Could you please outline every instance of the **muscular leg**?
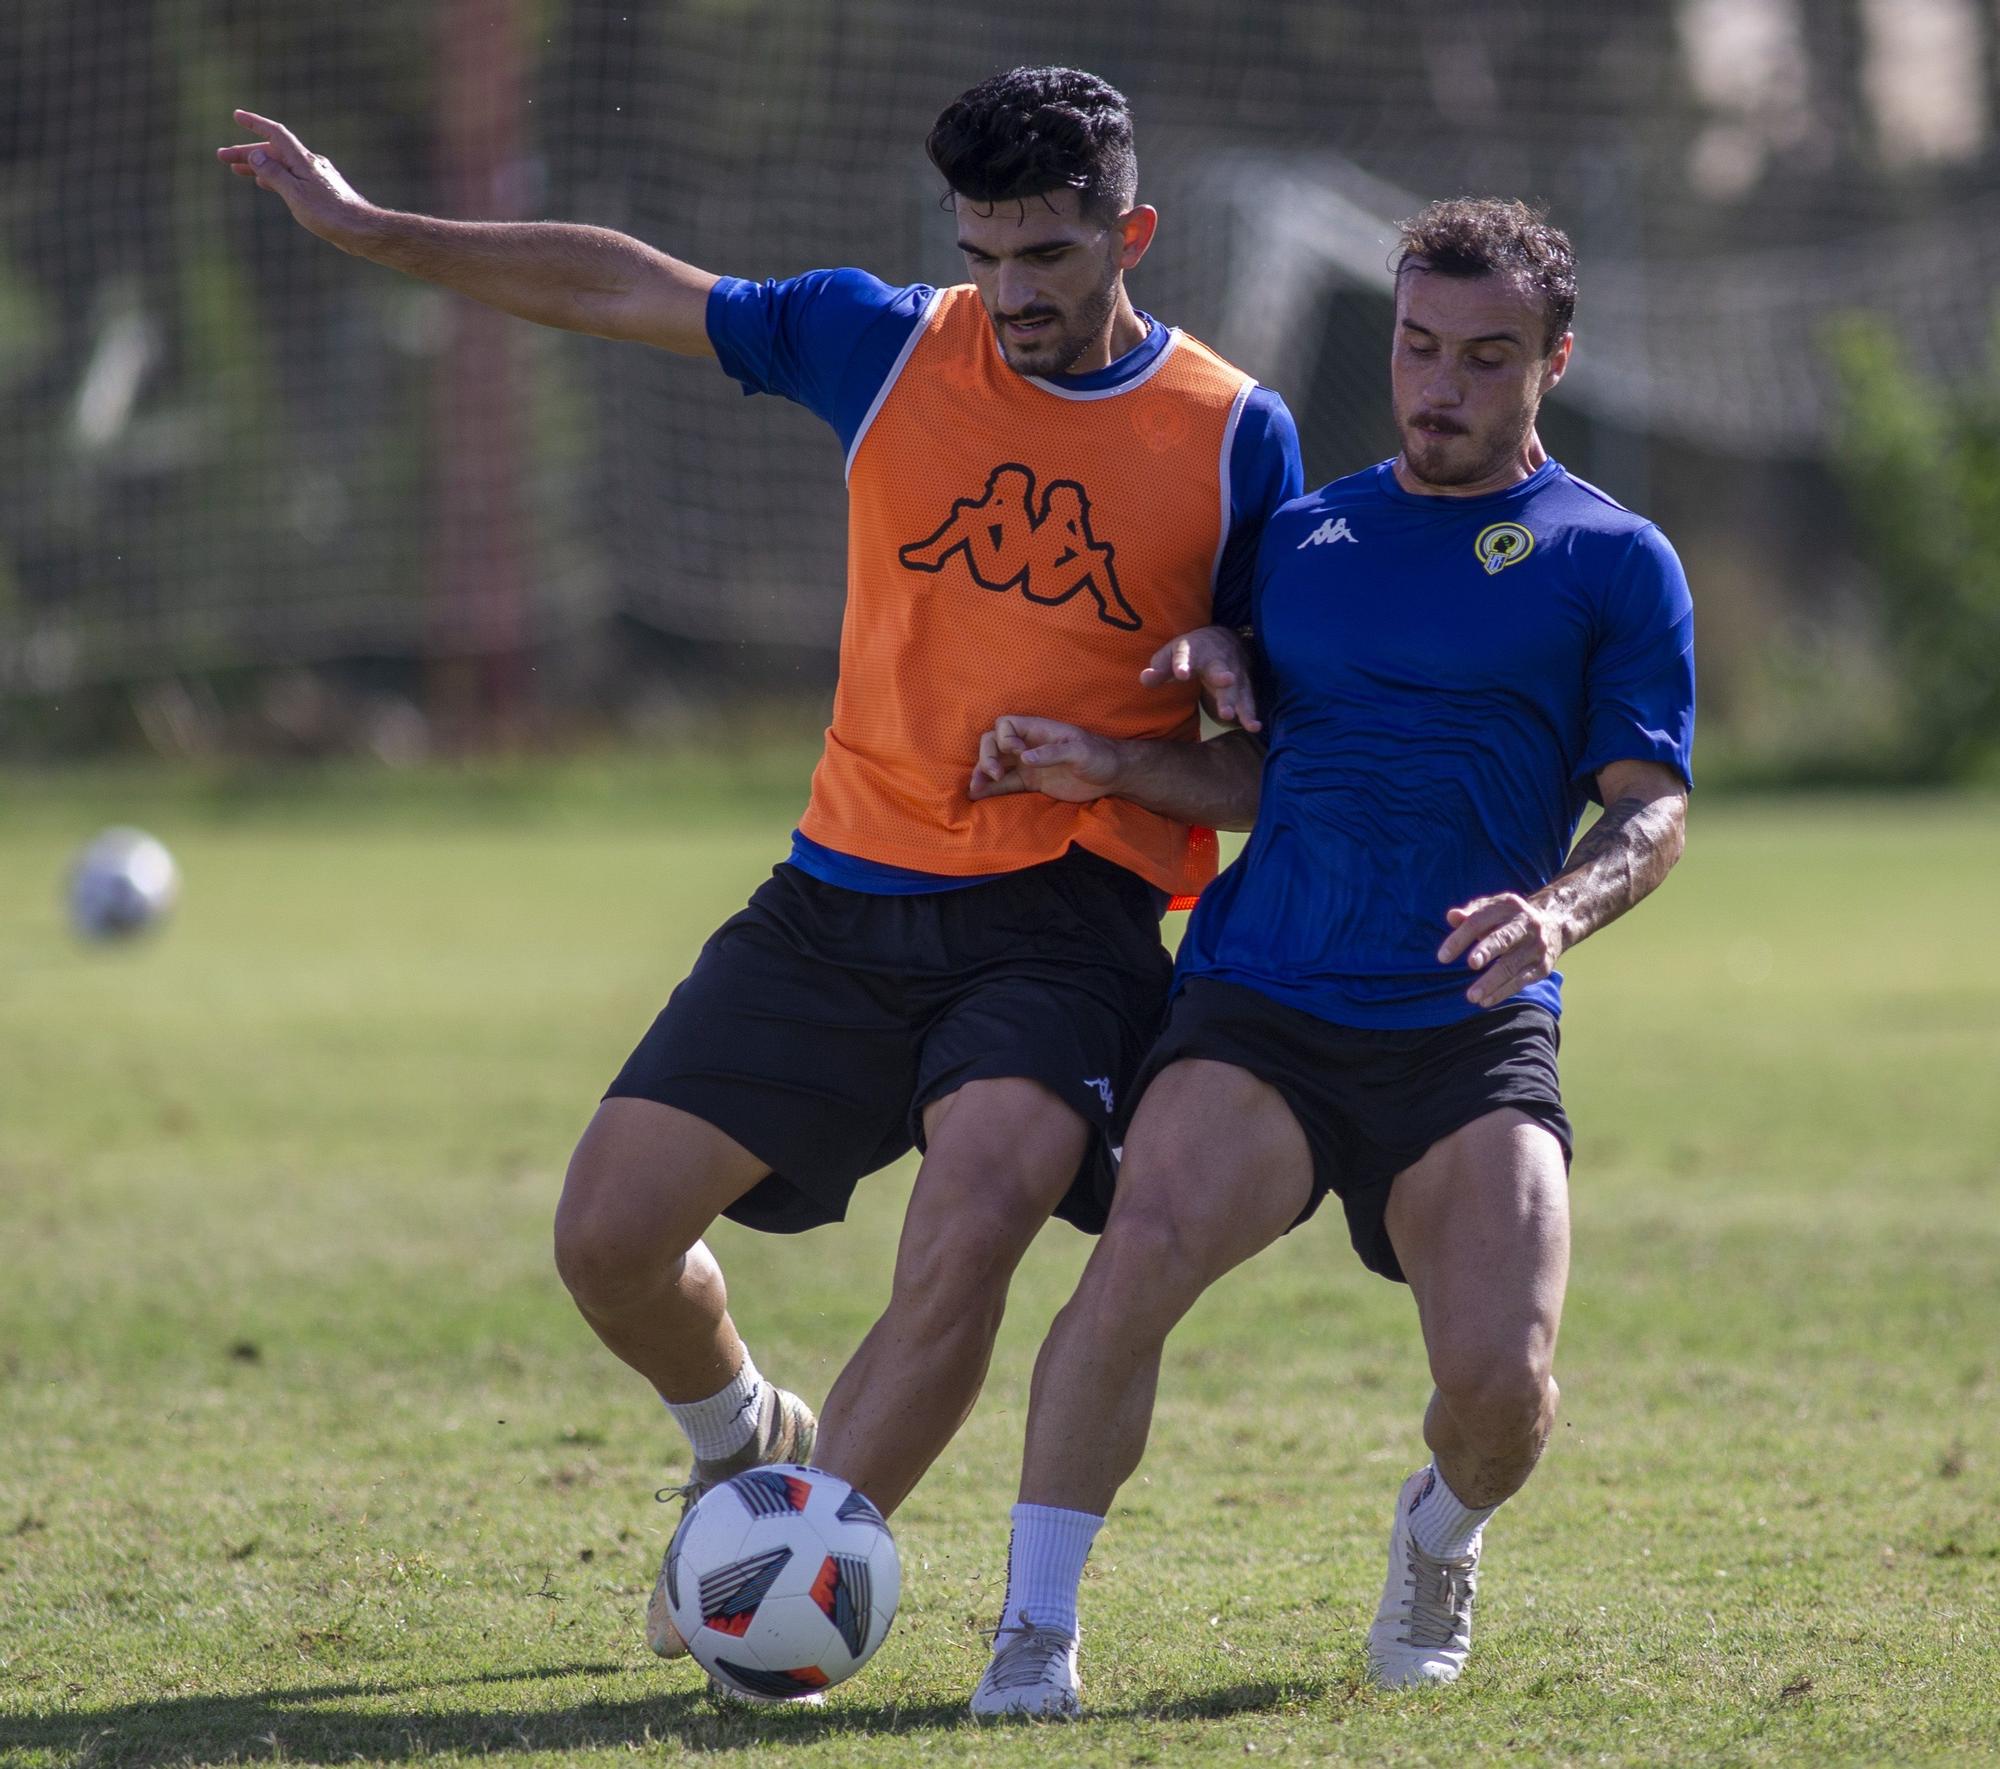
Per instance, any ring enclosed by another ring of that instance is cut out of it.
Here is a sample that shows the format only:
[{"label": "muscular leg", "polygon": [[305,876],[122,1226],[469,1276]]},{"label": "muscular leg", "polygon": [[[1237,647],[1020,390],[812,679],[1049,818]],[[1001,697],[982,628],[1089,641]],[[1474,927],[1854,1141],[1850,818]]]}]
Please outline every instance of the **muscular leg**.
[{"label": "muscular leg", "polygon": [[1552,1368],[1568,1269],[1569,1229],[1567,1178],[1560,1146],[1551,1132],[1515,1109],[1489,1113],[1435,1145],[1393,1184],[1385,1223],[1416,1300],[1435,1387],[1425,1418],[1425,1435],[1447,1487],[1468,1507],[1495,1506],[1524,1485],[1550,1435],[1559,1395]]},{"label": "muscular leg", "polygon": [[1149,1431],[1163,1346],[1173,1327],[1214,1280],[1282,1235],[1309,1200],[1313,1169],[1303,1133],[1279,1093],[1239,1067],[1194,1059],[1166,1067],[1147,1090],[1127,1141],[1119,1186],[1110,1220],[1070,1302],[1057,1317],[1037,1358],[1020,1495],[1024,1503],[1102,1516],[1140,1461]]},{"label": "muscular leg", "polygon": [[823,1410],[814,1460],[862,1489],[886,1515],[900,1504],[970,1414],[985,1377],[1013,1272],[1078,1170],[1090,1131],[1080,1116],[1039,1083],[1025,1079],[973,1080],[928,1108],[925,1117],[926,1156],[916,1181],[901,1236],[889,1305],[836,1380]]},{"label": "muscular leg", "polygon": [[722,1272],[700,1237],[717,1215],[765,1176],[769,1169],[733,1139],[692,1114],[650,1101],[618,1097],[601,1103],[572,1156],[554,1227],[557,1269],[586,1320],[610,1350],[650,1382],[663,1399],[677,1403],[703,1399],[728,1385],[744,1362],[744,1349],[729,1318]]}]

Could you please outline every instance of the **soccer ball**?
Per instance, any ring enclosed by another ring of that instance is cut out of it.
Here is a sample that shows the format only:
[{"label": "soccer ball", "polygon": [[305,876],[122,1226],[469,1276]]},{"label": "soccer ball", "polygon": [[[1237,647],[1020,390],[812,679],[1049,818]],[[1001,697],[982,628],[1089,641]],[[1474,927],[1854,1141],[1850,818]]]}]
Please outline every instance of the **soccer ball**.
[{"label": "soccer ball", "polygon": [[92,941],[125,938],[156,926],[171,910],[179,893],[179,871],[169,851],[157,839],[133,828],[110,828],[93,839],[73,862],[68,879],[67,904],[71,923],[77,934]]},{"label": "soccer ball", "polygon": [[694,1657],[717,1682],[738,1694],[783,1700],[804,1696],[853,1676],[876,1651],[890,1628],[900,1596],[900,1561],[887,1525],[874,1505],[846,1482],[828,1472],[789,1463],[753,1468],[713,1488],[689,1511],[669,1548],[666,1576],[670,1615]]}]

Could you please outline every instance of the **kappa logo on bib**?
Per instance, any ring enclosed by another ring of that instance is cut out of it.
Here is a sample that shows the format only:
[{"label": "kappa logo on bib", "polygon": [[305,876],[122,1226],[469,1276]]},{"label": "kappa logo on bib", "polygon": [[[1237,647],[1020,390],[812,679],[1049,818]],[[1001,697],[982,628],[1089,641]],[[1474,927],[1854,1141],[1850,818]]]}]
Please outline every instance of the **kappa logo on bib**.
[{"label": "kappa logo on bib", "polygon": [[1114,570],[1114,546],[1098,539],[1091,528],[1091,503],[1082,485],[1072,480],[1052,480],[1037,497],[1034,471],[1017,463],[995,466],[980,497],[955,499],[945,520],[928,538],[901,546],[897,557],[909,569],[938,574],[955,554],[961,554],[972,581],[983,589],[1001,594],[1018,589],[1030,602],[1057,606],[1084,592],[1091,596],[1100,621],[1129,632],[1143,627],[1142,619],[1123,596]]}]

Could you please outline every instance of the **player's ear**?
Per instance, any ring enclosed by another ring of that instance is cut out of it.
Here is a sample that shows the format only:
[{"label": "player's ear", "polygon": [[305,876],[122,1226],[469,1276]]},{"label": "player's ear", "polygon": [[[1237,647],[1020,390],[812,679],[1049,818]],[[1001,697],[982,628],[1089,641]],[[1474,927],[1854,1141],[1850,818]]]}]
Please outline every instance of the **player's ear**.
[{"label": "player's ear", "polygon": [[1541,395],[1545,398],[1563,378],[1571,355],[1574,339],[1574,333],[1566,331],[1548,356],[1542,376]]},{"label": "player's ear", "polygon": [[1128,271],[1136,267],[1152,243],[1158,224],[1158,211],[1149,206],[1139,205],[1120,217],[1116,224],[1121,240],[1118,262],[1120,270]]}]

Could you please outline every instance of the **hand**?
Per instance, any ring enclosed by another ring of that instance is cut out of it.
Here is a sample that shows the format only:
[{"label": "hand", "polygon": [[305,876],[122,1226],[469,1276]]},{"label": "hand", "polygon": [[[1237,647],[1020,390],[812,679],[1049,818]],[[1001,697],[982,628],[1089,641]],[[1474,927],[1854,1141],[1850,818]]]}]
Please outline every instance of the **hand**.
[{"label": "hand", "polygon": [[312,154],[285,125],[244,110],[234,112],[236,121],[264,137],[259,141],[219,148],[216,157],[237,175],[253,179],[259,187],[279,195],[303,227],[334,243],[372,208],[346,181],[325,156]]},{"label": "hand", "polygon": [[1229,628],[1210,625],[1174,639],[1160,649],[1139,676],[1142,684],[1151,688],[1173,682],[1199,682],[1205,708],[1218,723],[1235,724],[1253,733],[1263,729],[1256,715],[1247,642]]},{"label": "hand", "polygon": [[1564,948],[1556,913],[1516,894],[1509,893],[1479,898],[1447,911],[1446,919],[1453,929],[1438,951],[1438,962],[1450,964],[1462,956],[1480,978],[1466,991],[1467,999],[1481,1008],[1499,1004],[1529,984],[1551,976]]},{"label": "hand", "polygon": [[1033,791],[1064,802],[1089,802],[1113,793],[1121,772],[1121,747],[1114,741],[1056,720],[1005,714],[980,738],[980,756],[969,785],[969,796],[975,800]]}]

